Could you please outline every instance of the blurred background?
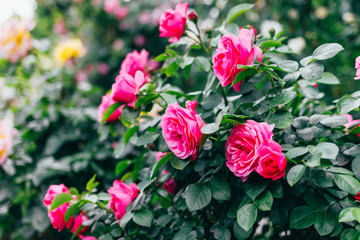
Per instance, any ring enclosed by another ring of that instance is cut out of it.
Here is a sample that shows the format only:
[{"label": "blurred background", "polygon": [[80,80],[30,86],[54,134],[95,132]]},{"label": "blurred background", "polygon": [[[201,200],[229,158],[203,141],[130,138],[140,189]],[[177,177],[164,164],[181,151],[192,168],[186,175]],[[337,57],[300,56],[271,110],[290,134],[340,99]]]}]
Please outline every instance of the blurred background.
[{"label": "blurred background", "polygon": [[[115,170],[119,160],[113,157],[113,147],[117,140],[116,132],[120,127],[112,132],[103,133],[97,122],[97,108],[101,101],[101,97],[110,89],[126,54],[135,50],[147,49],[152,59],[163,52],[168,43],[166,38],[159,38],[158,21],[163,11],[176,5],[179,0],[36,0],[0,0],[0,25],[13,15],[36,20],[36,27],[31,32],[33,39],[33,48],[25,58],[15,64],[0,58],[0,119],[8,114],[12,116],[19,131],[15,140],[14,153],[0,171],[0,239],[69,239],[69,234],[64,231],[60,233],[51,228],[42,200],[49,185],[62,183],[82,189],[95,172],[100,183],[99,189],[106,189],[119,175]],[[354,80],[355,74],[355,58],[360,55],[360,0],[273,0],[243,1],[221,0],[189,0],[190,8],[198,13],[201,28],[212,30],[224,19],[230,8],[240,3],[247,2],[255,3],[255,8],[235,20],[239,26],[253,25],[259,33],[268,34],[270,28],[277,33],[283,31],[283,35],[288,37],[285,42],[297,53],[291,57],[299,60],[312,54],[313,50],[321,44],[332,42],[340,43],[345,49],[334,58],[325,62],[325,71],[334,73],[342,84],[330,87],[323,85],[319,86],[326,94],[323,100],[329,102],[360,89],[358,82]],[[59,68],[53,57],[54,48],[61,42],[70,38],[79,38],[86,49],[86,54],[71,65]],[[195,91],[203,88],[205,79],[192,74],[188,79],[180,78],[172,80],[184,91]],[[99,140],[99,133],[115,136],[104,141]],[[115,10],[110,3],[117,5]]]}]

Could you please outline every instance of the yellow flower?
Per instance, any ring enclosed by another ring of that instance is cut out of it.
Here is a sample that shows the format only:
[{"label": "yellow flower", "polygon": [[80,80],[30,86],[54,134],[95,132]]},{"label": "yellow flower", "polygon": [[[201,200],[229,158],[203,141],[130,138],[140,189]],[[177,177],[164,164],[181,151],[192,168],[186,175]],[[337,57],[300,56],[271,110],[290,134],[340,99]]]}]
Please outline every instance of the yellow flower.
[{"label": "yellow flower", "polygon": [[65,41],[56,46],[54,50],[54,58],[58,65],[61,66],[65,65],[67,62],[81,57],[85,55],[86,53],[86,49],[82,44],[81,40],[77,39],[69,39]]},{"label": "yellow flower", "polygon": [[17,18],[11,18],[2,25],[0,31],[0,53],[4,59],[9,60],[14,63],[21,57],[25,57],[30,49],[32,48],[32,40],[30,32],[35,26],[35,22],[31,20],[21,20]]}]

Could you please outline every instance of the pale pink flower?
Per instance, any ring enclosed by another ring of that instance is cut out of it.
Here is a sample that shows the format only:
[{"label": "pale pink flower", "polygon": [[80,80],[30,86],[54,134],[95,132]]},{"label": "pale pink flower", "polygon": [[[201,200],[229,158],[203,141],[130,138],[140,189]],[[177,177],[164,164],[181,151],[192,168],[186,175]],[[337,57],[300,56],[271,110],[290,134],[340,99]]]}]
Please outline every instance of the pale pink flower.
[{"label": "pale pink flower", "polygon": [[7,159],[10,154],[11,151],[13,146],[13,137],[16,132],[16,131],[13,127],[13,123],[9,120],[8,119],[2,120],[0,118],[0,165],[2,165]]},{"label": "pale pink flower", "polygon": [[146,69],[148,60],[149,52],[147,52],[144,48],[140,53],[135,50],[131,53],[128,53],[125,58],[121,65],[120,75],[122,73],[126,73],[134,77],[137,71],[141,71],[146,74],[147,73]]},{"label": "pale pink flower", "polygon": [[106,75],[109,71],[109,66],[105,63],[100,63],[98,66],[98,71],[100,75]]},{"label": "pale pink flower", "polygon": [[114,180],[113,185],[108,191],[112,198],[109,202],[110,208],[113,212],[116,220],[121,220],[123,216],[124,216],[126,212],[126,208],[137,196],[139,192],[135,183],[133,183],[129,186],[121,181],[122,180]]},{"label": "pale pink flower", "polygon": [[14,63],[21,57],[25,57],[28,53],[28,52],[32,47],[32,38],[30,32],[35,26],[35,22],[31,20],[21,20],[15,17],[3,23],[0,28],[0,53],[4,59],[9,60]]},{"label": "pale pink flower", "polygon": [[185,159],[190,157],[190,160],[195,160],[199,149],[201,137],[202,137],[201,129],[205,124],[201,117],[196,113],[196,107],[198,103],[197,101],[187,101],[185,109],[181,107],[178,103],[173,104],[169,104],[161,120],[160,125],[162,129],[162,133],[167,144],[170,149],[177,157],[181,159]]},{"label": "pale pink flower", "polygon": [[[256,56],[258,61],[262,61],[262,50],[258,47],[253,47],[253,35],[256,35],[256,31],[252,30],[241,28],[238,37],[234,35],[230,34],[225,34],[220,40],[218,44],[215,55],[213,55],[213,69],[216,76],[219,79],[220,83],[223,87],[228,85],[232,83],[236,75],[244,69],[237,69],[237,64],[244,65],[252,65]],[[234,85],[234,90],[239,91],[242,80],[240,82]]]},{"label": "pale pink flower", "polygon": [[176,6],[175,10],[171,9],[169,9],[163,12],[161,16],[159,21],[160,27],[159,26],[160,33],[159,37],[170,37],[169,42],[178,42],[182,35],[184,31],[184,29],[186,22],[187,12],[189,5],[188,3],[180,3]]},{"label": "pale pink flower", "polygon": [[107,13],[111,14],[115,14],[116,11],[120,6],[119,0],[105,0],[104,5],[104,9]]},{"label": "pale pink flower", "polygon": [[357,69],[356,73],[356,77],[353,79],[358,80],[360,79],[360,56],[356,58],[355,67]]},{"label": "pale pink flower", "polygon": [[115,11],[115,13],[114,13],[117,19],[123,19],[127,16],[129,11],[127,7],[125,6],[119,6]]},{"label": "pale pink flower", "polygon": [[146,41],[146,37],[145,39],[144,35],[137,35],[134,40],[135,45],[138,47],[140,47],[144,45]]}]

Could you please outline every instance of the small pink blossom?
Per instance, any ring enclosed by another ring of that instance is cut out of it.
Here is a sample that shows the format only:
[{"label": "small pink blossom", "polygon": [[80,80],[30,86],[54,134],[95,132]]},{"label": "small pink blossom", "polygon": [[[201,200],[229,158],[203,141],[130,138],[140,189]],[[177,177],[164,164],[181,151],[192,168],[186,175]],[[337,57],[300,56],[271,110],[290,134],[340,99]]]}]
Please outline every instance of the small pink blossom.
[{"label": "small pink blossom", "polygon": [[140,47],[144,45],[146,41],[146,37],[145,39],[144,35],[137,35],[134,40],[135,45],[138,47]]},{"label": "small pink blossom", "polygon": [[137,71],[134,77],[124,72],[119,75],[116,77],[116,81],[112,86],[111,98],[115,101],[124,103],[131,107],[134,107],[137,99],[137,93],[138,95],[140,89],[147,81],[144,73],[140,71]]},{"label": "small pink blossom", "polygon": [[106,75],[109,71],[109,66],[105,63],[100,63],[98,66],[98,71],[100,75]]},{"label": "small pink blossom", "polygon": [[190,160],[195,160],[199,149],[201,137],[202,137],[201,129],[205,124],[202,119],[196,112],[197,101],[187,101],[185,109],[181,107],[178,103],[173,104],[169,104],[161,120],[160,125],[162,129],[162,133],[169,148],[177,157],[181,159],[185,159],[190,157]]},{"label": "small pink blossom", "polygon": [[53,29],[56,34],[66,34],[67,32],[67,31],[64,20],[62,18],[58,20],[57,20],[55,24],[54,23],[54,27]]},{"label": "small pink blossom", "polygon": [[[353,119],[352,115],[348,114],[345,114],[346,118],[347,116],[348,123],[344,124],[345,127],[348,132],[349,130],[350,129],[354,129],[360,126],[360,119],[356,120],[353,120]],[[360,133],[358,134],[356,135],[360,137]]]},{"label": "small pink blossom", "polygon": [[119,0],[105,0],[104,5],[104,9],[107,13],[111,14],[115,14],[116,11],[120,5]]},{"label": "small pink blossom", "polygon": [[[114,99],[113,101],[110,95],[107,94],[102,97],[102,101],[98,109],[98,122],[101,122],[104,112],[106,111],[108,107],[115,103]],[[107,120],[107,122],[110,122],[119,120],[120,116],[121,116],[122,110],[125,105],[123,105],[113,112]]]},{"label": "small pink blossom", "polygon": [[128,14],[129,11],[127,7],[125,6],[120,6],[115,10],[115,14],[116,18],[120,20],[120,19],[124,19]]},{"label": "small pink blossom", "polygon": [[355,67],[357,69],[356,73],[356,77],[353,79],[358,80],[360,80],[360,56],[356,58]]},{"label": "small pink blossom", "polygon": [[82,82],[86,82],[88,80],[87,75],[88,74],[84,71],[78,71],[76,74],[75,79],[78,84]]},{"label": "small pink blossom", "polygon": [[116,221],[117,220],[121,220],[124,215],[126,212],[126,208],[137,196],[139,192],[135,183],[133,183],[129,186],[121,181],[122,180],[114,180],[113,185],[108,191],[112,198],[109,202],[110,208],[114,213]]},{"label": "small pink blossom", "polygon": [[116,51],[118,51],[122,49],[124,45],[124,41],[121,39],[116,39],[113,44],[113,49]]},{"label": "small pink blossom", "polygon": [[[176,190],[176,186],[177,186],[175,179],[172,177],[170,177],[166,182],[164,186],[163,184],[163,189],[167,190],[168,193],[172,195],[174,195]],[[169,173],[166,169],[163,173],[164,175]]]},{"label": "small pink blossom", "polygon": [[[258,47],[253,47],[253,37],[257,33],[253,30],[241,28],[238,37],[234,35],[230,34],[225,34],[220,40],[218,44],[215,55],[213,55],[213,69],[216,76],[219,79],[220,83],[223,87],[233,83],[235,76],[240,72],[244,69],[238,69],[237,65],[252,65],[256,56],[258,61],[262,61],[262,50]],[[235,91],[239,91],[242,80],[233,86]]]},{"label": "small pink blossom", "polygon": [[188,3],[180,3],[176,6],[175,10],[171,9],[169,9],[163,12],[161,16],[159,21],[160,27],[159,26],[160,33],[159,37],[170,37],[169,42],[178,42],[182,35],[183,34],[186,22],[187,13],[189,5]]},{"label": "small pink blossom", "polygon": [[[88,220],[88,218],[81,212],[77,217],[73,219],[73,223],[71,228],[71,232],[74,233],[82,226],[83,222]],[[85,233],[89,230],[89,227],[85,227],[79,231],[77,235],[79,236]]]}]

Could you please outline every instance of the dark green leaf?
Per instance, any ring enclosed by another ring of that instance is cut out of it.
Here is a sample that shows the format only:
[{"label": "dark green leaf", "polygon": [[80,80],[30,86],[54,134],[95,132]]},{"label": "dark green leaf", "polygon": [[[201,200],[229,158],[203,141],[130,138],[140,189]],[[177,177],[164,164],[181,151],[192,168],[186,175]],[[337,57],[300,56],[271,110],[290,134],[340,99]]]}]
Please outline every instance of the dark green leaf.
[{"label": "dark green leaf", "polygon": [[243,228],[246,232],[250,230],[251,226],[252,227],[256,220],[258,211],[254,204],[250,204],[252,203],[242,206],[237,212],[237,222],[241,228]]},{"label": "dark green leaf", "polygon": [[175,169],[182,170],[191,162],[187,160],[182,160],[178,158],[174,155],[171,155],[170,161],[172,165]]},{"label": "dark green leaf", "polygon": [[291,212],[290,217],[290,228],[293,229],[304,229],[309,227],[314,223],[316,214],[315,213],[310,207],[306,206],[299,206],[301,207],[297,207]]},{"label": "dark green leaf", "polygon": [[160,168],[169,161],[172,155],[172,153],[166,153],[160,160],[156,162],[152,169],[150,174],[150,178],[154,178],[155,176],[155,175]]},{"label": "dark green leaf", "polygon": [[333,116],[325,118],[324,119],[320,121],[320,123],[326,126],[331,127],[338,127],[342,126],[348,122],[347,117],[345,116]]},{"label": "dark green leaf", "polygon": [[277,106],[289,103],[290,101],[296,97],[296,93],[292,91],[286,91],[282,92],[282,93],[271,100],[269,106],[270,109]]},{"label": "dark green leaf", "polygon": [[305,154],[309,151],[307,147],[298,147],[294,148],[290,150],[285,154],[287,158],[291,159],[295,159],[297,157],[301,156]]},{"label": "dark green leaf", "polygon": [[151,211],[147,210],[141,210],[133,213],[133,221],[137,224],[141,226],[148,227],[150,227],[152,223],[153,219],[153,213]]},{"label": "dark green leaf", "polygon": [[194,61],[198,66],[199,70],[204,70],[205,72],[209,72],[211,67],[211,65],[208,59],[204,57],[200,56],[198,57],[196,57]]},{"label": "dark green leaf", "polygon": [[320,212],[316,214],[316,218],[315,221],[314,226],[318,233],[322,236],[329,234],[332,232],[337,222],[335,218],[334,218],[332,214],[324,212]]},{"label": "dark green leaf", "polygon": [[64,215],[64,218],[65,222],[69,221],[69,220],[75,213],[79,211],[83,204],[84,203],[78,202],[76,203],[75,203],[69,207],[66,211]]},{"label": "dark green leaf", "polygon": [[120,102],[117,102],[113,104],[108,107],[104,113],[102,117],[101,124],[105,123],[110,116],[122,105],[124,104]]},{"label": "dark green leaf", "polygon": [[275,124],[275,127],[280,129],[284,129],[290,126],[293,122],[293,118],[290,112],[286,110],[281,110],[276,112],[271,115],[268,121],[269,124]]},{"label": "dark green leaf", "polygon": [[306,169],[306,167],[304,165],[300,164],[299,165],[295,165],[295,166],[291,168],[287,174],[287,180],[289,184],[291,187],[300,180],[304,173]]},{"label": "dark green leaf", "polygon": [[257,74],[258,72],[258,70],[254,68],[248,68],[250,69],[246,69],[240,72],[235,76],[234,80],[231,85],[232,86],[248,77],[251,77]]},{"label": "dark green leaf", "polygon": [[212,193],[213,198],[217,200],[229,200],[231,196],[231,188],[229,183],[223,179],[221,178],[214,178],[209,181],[209,187]]},{"label": "dark green leaf", "polygon": [[357,180],[353,177],[348,175],[336,174],[335,173],[334,181],[335,179],[335,184],[342,190],[351,194],[352,195],[357,195],[360,191],[360,184],[358,180]]},{"label": "dark green leaf", "polygon": [[254,202],[258,209],[264,211],[270,211],[273,203],[273,197],[269,190],[263,193],[258,197],[256,199]]},{"label": "dark green leaf", "polygon": [[139,138],[138,136],[137,142],[137,146],[143,146],[154,142],[160,135],[159,133],[149,132],[145,133],[145,134],[140,136]]},{"label": "dark green leaf", "polygon": [[191,212],[198,210],[199,210],[205,207],[210,203],[211,199],[211,191],[207,186],[198,184],[192,184],[187,187],[187,189],[185,193],[185,198],[186,204],[188,208]]}]

